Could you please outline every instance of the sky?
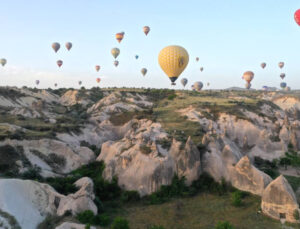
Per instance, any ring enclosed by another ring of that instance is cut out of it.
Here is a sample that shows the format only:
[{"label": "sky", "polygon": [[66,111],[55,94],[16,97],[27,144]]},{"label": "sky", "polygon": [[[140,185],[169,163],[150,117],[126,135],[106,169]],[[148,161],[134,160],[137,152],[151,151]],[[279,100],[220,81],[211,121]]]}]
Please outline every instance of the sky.
[{"label": "sky", "polygon": [[[188,66],[177,81],[175,88],[181,88],[180,79],[184,77],[189,80],[188,88],[196,81],[202,81],[205,85],[210,82],[210,89],[223,89],[233,86],[244,87],[245,83],[241,78],[244,72],[250,70],[256,74],[252,83],[252,88],[260,88],[264,85],[279,87],[281,80],[279,76],[282,72],[286,73],[285,82],[293,89],[300,89],[300,27],[294,22],[294,12],[300,8],[300,0],[181,0],[64,0],[0,0],[0,58],[7,58],[7,65],[0,68],[0,86],[33,86],[36,79],[40,80],[40,88],[54,87],[54,83],[58,83],[59,87],[77,87],[80,79],[85,87],[97,86],[96,78],[101,77],[100,87],[140,87],[171,88],[169,80],[158,64],[158,54],[161,49],[169,45],[180,45],[188,51],[190,59]],[[116,68],[113,64],[114,59],[109,51],[117,46],[121,51],[119,58],[120,65]],[[115,38],[115,33],[125,31],[125,36],[120,45]],[[51,48],[52,42],[59,42],[62,46],[57,54]],[[63,44],[69,41],[73,43],[72,51],[67,51]],[[151,30],[146,37],[142,30],[145,25],[150,26]],[[65,62],[60,69],[55,63],[59,58]],[[144,67],[149,70],[144,78],[139,71]],[[278,64],[281,60],[285,62],[285,69],[279,69]],[[93,67],[98,64],[102,69],[97,73]],[[266,62],[267,66],[264,70],[260,67],[261,62]],[[139,55],[139,60],[134,59],[135,54]],[[200,58],[199,62],[195,61],[196,56]],[[204,67],[204,71],[200,72],[200,67]]]}]

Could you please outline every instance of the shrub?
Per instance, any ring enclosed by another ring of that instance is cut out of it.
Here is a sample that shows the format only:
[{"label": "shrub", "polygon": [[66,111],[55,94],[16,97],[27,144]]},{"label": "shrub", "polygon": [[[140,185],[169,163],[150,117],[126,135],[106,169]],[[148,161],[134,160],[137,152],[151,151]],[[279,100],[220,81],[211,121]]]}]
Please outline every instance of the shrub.
[{"label": "shrub", "polygon": [[121,217],[116,217],[114,220],[111,228],[114,229],[128,229],[130,228],[129,225],[128,221],[125,219]]},{"label": "shrub", "polygon": [[295,220],[299,220],[300,219],[299,212],[296,208],[293,213],[294,218]]},{"label": "shrub", "polygon": [[108,217],[110,216],[106,214],[102,214],[100,215],[96,215],[93,219],[93,224],[95,225],[99,225],[105,227],[109,225],[111,221],[110,217]]},{"label": "shrub", "polygon": [[218,223],[215,228],[216,229],[234,229],[234,227],[227,221],[223,221],[225,222],[218,222]]},{"label": "shrub", "polygon": [[151,226],[150,225],[149,229],[166,229],[162,226],[158,226],[155,225]]},{"label": "shrub", "polygon": [[141,145],[140,148],[141,153],[145,154],[146,155],[150,154],[152,150],[151,149],[151,148],[146,145]]},{"label": "shrub", "polygon": [[233,191],[231,199],[232,201],[233,206],[238,207],[240,207],[242,204],[242,193],[238,190],[234,192]]},{"label": "shrub", "polygon": [[121,195],[121,201],[124,202],[135,202],[139,200],[140,200],[140,196],[138,192],[136,191],[123,191]]},{"label": "shrub", "polygon": [[93,223],[94,218],[94,214],[91,210],[87,210],[82,212],[76,215],[78,216],[76,217],[80,223],[87,224],[89,224]]}]

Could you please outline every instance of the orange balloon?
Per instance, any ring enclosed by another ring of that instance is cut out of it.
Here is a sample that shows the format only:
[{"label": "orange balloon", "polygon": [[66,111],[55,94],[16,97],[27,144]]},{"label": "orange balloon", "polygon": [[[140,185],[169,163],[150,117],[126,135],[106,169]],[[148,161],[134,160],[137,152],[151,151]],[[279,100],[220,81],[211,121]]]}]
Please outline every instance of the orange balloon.
[{"label": "orange balloon", "polygon": [[118,42],[120,43],[124,37],[124,32],[120,32],[122,33],[118,33],[115,35]]}]

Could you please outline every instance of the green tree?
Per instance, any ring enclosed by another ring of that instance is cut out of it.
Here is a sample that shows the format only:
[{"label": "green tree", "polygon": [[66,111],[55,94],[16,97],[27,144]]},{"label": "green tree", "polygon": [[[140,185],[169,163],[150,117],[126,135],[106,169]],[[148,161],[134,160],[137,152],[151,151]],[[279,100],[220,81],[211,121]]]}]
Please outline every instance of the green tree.
[{"label": "green tree", "polygon": [[218,222],[218,223],[215,228],[216,229],[234,229],[234,227],[227,221],[223,221],[225,222]]},{"label": "green tree", "polygon": [[114,220],[111,228],[114,229],[130,229],[129,224],[127,220],[121,217],[116,217]]}]

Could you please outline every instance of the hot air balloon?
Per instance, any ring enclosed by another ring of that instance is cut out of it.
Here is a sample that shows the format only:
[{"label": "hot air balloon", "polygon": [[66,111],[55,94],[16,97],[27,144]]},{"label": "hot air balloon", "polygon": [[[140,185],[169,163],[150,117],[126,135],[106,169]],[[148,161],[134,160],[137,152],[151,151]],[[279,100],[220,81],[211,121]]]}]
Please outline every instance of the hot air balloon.
[{"label": "hot air balloon", "polygon": [[285,65],[284,62],[279,62],[278,66],[280,66],[278,67],[282,69],[284,66]]},{"label": "hot air balloon", "polygon": [[142,75],[145,76],[147,72],[147,69],[146,68],[142,68],[141,71]]},{"label": "hot air balloon", "polygon": [[166,74],[168,76],[172,83],[172,85],[175,85],[175,82],[182,72],[183,72],[187,65],[189,61],[189,57],[188,53],[183,47],[177,46],[167,46],[160,51],[158,58],[159,64],[162,69]]},{"label": "hot air balloon", "polygon": [[119,61],[115,60],[117,61],[114,61],[114,65],[116,68],[119,64]]},{"label": "hot air balloon", "polygon": [[143,28],[143,32],[145,33],[146,37],[150,31],[150,27],[148,26],[144,26]]},{"label": "hot air balloon", "polygon": [[281,73],[280,75],[281,79],[284,79],[286,75],[285,73]]},{"label": "hot air balloon", "polygon": [[299,9],[295,12],[294,17],[294,18],[297,24],[300,26],[300,9]]},{"label": "hot air balloon", "polygon": [[201,90],[203,87],[203,83],[199,81],[197,83],[196,81],[193,85],[193,88],[197,91],[201,91]]},{"label": "hot air balloon", "polygon": [[266,67],[266,63],[262,62],[264,63],[261,63],[261,67],[264,69]]},{"label": "hot air balloon", "polygon": [[189,81],[185,78],[182,78],[181,80],[181,84],[185,87],[188,82]]},{"label": "hot air balloon", "polygon": [[58,42],[54,42],[52,45],[53,50],[57,53],[57,52],[60,48],[60,44]]},{"label": "hot air balloon", "polygon": [[57,63],[58,67],[61,67],[63,63],[63,61],[62,60],[58,60]]},{"label": "hot air balloon", "polygon": [[82,81],[78,81],[78,84],[81,85],[82,83]]},{"label": "hot air balloon", "polygon": [[65,45],[68,51],[70,51],[70,50],[72,47],[72,43],[71,42],[67,42]]},{"label": "hot air balloon", "polygon": [[56,83],[54,85],[56,88],[58,84]]},{"label": "hot air balloon", "polygon": [[202,66],[200,69],[201,73],[204,69]]},{"label": "hot air balloon", "polygon": [[199,57],[196,57],[196,61],[198,62],[199,61]]},{"label": "hot air balloon", "polygon": [[137,55],[135,55],[135,59],[138,59],[140,57]]},{"label": "hot air balloon", "polygon": [[282,82],[281,84],[280,82],[280,87],[283,89],[288,85],[284,82]]},{"label": "hot air balloon", "polygon": [[100,83],[101,79],[100,78],[96,78],[96,82],[99,83]]},{"label": "hot air balloon", "polygon": [[116,33],[115,38],[116,36],[117,41],[120,43],[124,37],[124,34],[126,33],[122,32],[120,33]]},{"label": "hot air balloon", "polygon": [[246,83],[245,86],[245,88],[249,90],[251,87],[251,83]]},{"label": "hot air balloon", "polygon": [[40,81],[38,80],[35,81],[36,85],[39,85]]},{"label": "hot air balloon", "polygon": [[250,83],[253,79],[254,77],[254,73],[252,71],[248,71],[244,73],[242,78],[248,83],[250,84]]},{"label": "hot air balloon", "polygon": [[113,48],[111,51],[111,53],[115,59],[119,56],[120,52],[121,51],[117,48]]},{"label": "hot air balloon", "polygon": [[0,58],[0,63],[4,68],[5,64],[6,66],[7,60],[3,58],[1,60]]},{"label": "hot air balloon", "polygon": [[101,67],[98,65],[96,65],[95,68],[98,73]]},{"label": "hot air balloon", "polygon": [[210,83],[208,81],[207,86],[210,86]]}]

